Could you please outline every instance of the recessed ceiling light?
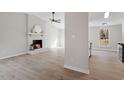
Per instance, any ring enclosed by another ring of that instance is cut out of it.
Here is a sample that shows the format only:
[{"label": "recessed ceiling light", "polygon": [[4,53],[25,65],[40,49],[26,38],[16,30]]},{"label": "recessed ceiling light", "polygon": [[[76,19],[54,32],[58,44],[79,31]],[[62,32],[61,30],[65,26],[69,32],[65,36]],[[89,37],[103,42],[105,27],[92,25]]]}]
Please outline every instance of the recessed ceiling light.
[{"label": "recessed ceiling light", "polygon": [[109,12],[105,12],[104,14],[104,18],[109,18],[109,14],[111,14]]}]

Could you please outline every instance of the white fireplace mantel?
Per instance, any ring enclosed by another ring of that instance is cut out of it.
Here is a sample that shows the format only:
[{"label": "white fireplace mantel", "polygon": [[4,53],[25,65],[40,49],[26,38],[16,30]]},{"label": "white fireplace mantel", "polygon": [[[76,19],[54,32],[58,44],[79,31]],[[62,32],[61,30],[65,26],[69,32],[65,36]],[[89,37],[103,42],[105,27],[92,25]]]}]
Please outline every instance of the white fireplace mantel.
[{"label": "white fireplace mantel", "polygon": [[[47,51],[47,50],[44,45],[44,38],[45,38],[43,34],[44,33],[28,33],[27,37],[28,35],[28,54],[32,54],[30,55],[35,54],[36,54]],[[42,48],[38,49],[30,50],[30,46],[33,42],[33,40],[42,40],[42,46],[43,44]]]}]

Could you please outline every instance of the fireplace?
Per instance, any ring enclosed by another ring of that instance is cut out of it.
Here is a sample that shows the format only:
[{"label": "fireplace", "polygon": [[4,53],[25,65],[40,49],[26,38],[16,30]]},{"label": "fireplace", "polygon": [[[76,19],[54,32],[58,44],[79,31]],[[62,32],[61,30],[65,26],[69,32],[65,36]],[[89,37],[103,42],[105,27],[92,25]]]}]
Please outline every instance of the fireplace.
[{"label": "fireplace", "polygon": [[38,49],[42,48],[42,40],[33,40],[33,43],[31,45],[31,50]]}]

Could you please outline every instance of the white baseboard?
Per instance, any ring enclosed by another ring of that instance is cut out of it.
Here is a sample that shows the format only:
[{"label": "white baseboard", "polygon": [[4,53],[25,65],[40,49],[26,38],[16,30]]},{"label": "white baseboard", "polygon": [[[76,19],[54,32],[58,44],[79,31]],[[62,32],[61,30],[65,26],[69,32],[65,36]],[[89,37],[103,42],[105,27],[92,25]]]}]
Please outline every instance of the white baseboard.
[{"label": "white baseboard", "polygon": [[76,71],[83,73],[89,74],[89,70],[79,68],[71,66],[65,65],[64,64],[64,68],[70,69]]},{"label": "white baseboard", "polygon": [[8,56],[2,57],[0,59],[4,59],[17,56],[27,54],[27,52],[22,52],[24,53],[20,53]]},{"label": "white baseboard", "polygon": [[113,49],[108,49],[96,48],[92,48],[92,50],[101,51],[108,51],[113,52],[117,52],[117,50]]},{"label": "white baseboard", "polygon": [[32,51],[28,51],[28,54],[32,55],[44,52],[48,51],[48,49],[47,48],[43,48],[41,49],[37,49]]}]

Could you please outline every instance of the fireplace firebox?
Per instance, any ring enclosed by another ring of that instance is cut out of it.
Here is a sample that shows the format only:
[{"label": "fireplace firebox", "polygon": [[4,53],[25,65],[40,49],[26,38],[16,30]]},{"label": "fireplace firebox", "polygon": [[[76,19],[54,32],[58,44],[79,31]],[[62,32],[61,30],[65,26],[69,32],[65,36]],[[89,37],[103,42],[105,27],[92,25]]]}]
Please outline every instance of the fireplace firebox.
[{"label": "fireplace firebox", "polygon": [[38,49],[42,48],[42,40],[33,40],[33,43],[31,45],[31,50]]}]

